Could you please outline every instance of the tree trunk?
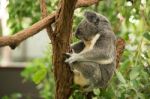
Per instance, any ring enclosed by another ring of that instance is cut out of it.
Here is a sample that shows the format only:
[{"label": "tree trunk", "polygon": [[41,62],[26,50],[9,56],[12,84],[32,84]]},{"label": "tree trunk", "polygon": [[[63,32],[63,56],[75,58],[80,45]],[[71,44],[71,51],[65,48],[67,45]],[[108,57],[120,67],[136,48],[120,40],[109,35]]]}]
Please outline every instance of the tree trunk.
[{"label": "tree trunk", "polygon": [[56,20],[56,25],[53,36],[53,56],[54,72],[56,84],[55,99],[68,99],[72,92],[71,88],[72,82],[72,74],[68,65],[64,63],[63,54],[64,53],[68,52],[70,47],[69,44],[70,44],[70,40],[72,25],[72,21],[73,14],[77,0],[62,0],[61,3],[61,7],[59,11],[58,16]]}]

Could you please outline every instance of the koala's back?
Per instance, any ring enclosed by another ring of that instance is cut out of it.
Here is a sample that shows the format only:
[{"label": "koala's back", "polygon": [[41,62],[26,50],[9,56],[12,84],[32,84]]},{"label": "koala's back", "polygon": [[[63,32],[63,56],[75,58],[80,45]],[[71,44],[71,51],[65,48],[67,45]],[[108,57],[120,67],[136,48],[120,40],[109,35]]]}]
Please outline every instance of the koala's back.
[{"label": "koala's back", "polygon": [[115,71],[116,67],[115,66],[115,62],[114,62],[110,64],[105,65],[107,64],[103,65],[101,64],[99,65],[101,73],[101,80],[100,80],[98,84],[97,82],[97,86],[100,88],[104,88],[107,87],[108,83],[113,75]]}]

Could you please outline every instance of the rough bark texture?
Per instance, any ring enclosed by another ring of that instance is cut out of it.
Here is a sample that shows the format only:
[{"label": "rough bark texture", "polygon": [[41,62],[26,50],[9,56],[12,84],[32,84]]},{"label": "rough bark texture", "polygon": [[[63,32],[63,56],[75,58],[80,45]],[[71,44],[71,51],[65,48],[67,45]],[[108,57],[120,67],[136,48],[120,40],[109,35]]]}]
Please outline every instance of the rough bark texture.
[{"label": "rough bark texture", "polygon": [[69,51],[70,41],[71,32],[72,26],[72,22],[73,14],[77,0],[62,0],[61,3],[61,8],[59,12],[58,16],[56,20],[56,25],[54,33],[53,56],[54,72],[56,84],[56,88],[55,99],[68,99],[68,98],[71,94],[72,77],[71,74],[72,74],[68,65],[64,63],[63,54]]}]

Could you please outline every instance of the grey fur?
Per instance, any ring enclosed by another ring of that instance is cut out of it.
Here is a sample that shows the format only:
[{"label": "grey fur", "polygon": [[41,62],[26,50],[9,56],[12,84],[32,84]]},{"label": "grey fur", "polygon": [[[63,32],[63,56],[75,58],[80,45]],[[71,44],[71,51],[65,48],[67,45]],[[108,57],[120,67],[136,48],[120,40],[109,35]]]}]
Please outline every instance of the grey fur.
[{"label": "grey fur", "polygon": [[[90,91],[94,88],[102,88],[107,86],[108,82],[111,78],[115,70],[116,61],[116,48],[115,43],[116,39],[115,35],[112,30],[111,27],[110,23],[106,17],[97,13],[89,11],[88,11],[84,13],[85,19],[82,20],[77,29],[75,33],[75,35],[80,41],[72,46],[73,51],[74,49],[75,54],[70,54],[70,56],[67,60],[67,62],[69,62],[72,70],[76,69],[77,70],[84,75],[85,78],[89,80],[89,84],[84,86],[89,86],[83,89],[85,91]],[[96,42],[95,42],[94,46],[91,50],[81,53],[79,53],[83,51],[85,47],[85,43],[84,42],[92,40],[93,38],[96,34],[100,34],[100,36]],[[108,59],[112,59],[112,61],[107,63],[108,64],[104,64],[100,61],[105,60],[110,60]],[[74,61],[70,62],[69,61],[73,60]]]}]

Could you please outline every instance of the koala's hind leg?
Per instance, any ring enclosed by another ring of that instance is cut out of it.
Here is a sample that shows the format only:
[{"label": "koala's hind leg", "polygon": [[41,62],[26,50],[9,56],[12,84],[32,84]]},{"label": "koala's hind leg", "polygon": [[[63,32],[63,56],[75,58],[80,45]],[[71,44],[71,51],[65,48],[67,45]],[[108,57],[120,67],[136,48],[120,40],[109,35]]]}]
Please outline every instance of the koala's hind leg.
[{"label": "koala's hind leg", "polygon": [[83,87],[89,84],[89,80],[85,78],[81,72],[75,69],[74,71],[73,69],[74,75],[74,83],[81,86],[82,87]]}]

